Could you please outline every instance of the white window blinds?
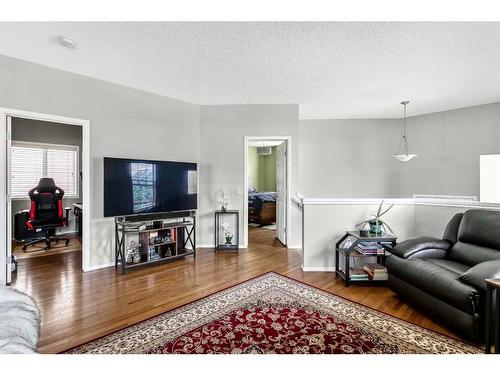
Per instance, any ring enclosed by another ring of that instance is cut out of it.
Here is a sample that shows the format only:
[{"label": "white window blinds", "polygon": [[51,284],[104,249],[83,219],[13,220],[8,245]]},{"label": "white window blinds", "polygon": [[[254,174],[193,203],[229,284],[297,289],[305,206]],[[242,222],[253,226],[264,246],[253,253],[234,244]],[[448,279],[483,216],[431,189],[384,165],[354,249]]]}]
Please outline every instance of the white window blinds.
[{"label": "white window blinds", "polygon": [[50,177],[54,179],[56,185],[62,188],[65,192],[65,197],[70,198],[77,198],[79,194],[78,187],[78,147],[74,146],[41,144],[35,143],[12,142],[11,155],[11,194],[12,198],[28,198],[28,191],[37,186],[39,179],[43,177]]}]

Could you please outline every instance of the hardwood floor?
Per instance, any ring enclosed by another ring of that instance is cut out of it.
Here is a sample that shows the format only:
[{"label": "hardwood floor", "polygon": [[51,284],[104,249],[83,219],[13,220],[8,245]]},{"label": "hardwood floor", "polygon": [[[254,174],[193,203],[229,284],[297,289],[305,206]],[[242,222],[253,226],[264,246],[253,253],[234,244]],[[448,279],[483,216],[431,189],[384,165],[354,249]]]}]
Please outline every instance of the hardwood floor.
[{"label": "hardwood floor", "polygon": [[443,333],[450,333],[403,302],[388,289],[382,286],[355,285],[347,288],[329,272],[302,272],[300,265],[300,255],[297,251],[285,249],[274,237],[274,232],[250,227],[248,250],[215,253],[212,249],[199,249],[196,258],[191,257],[171,263],[129,272],[122,276],[116,273],[114,267],[85,273],[81,271],[81,252],[72,252],[20,260],[18,272],[13,279],[13,286],[35,298],[42,312],[41,336],[38,349],[44,353],[56,353],[123,328],[204,296],[266,272],[275,271],[427,328]]},{"label": "hardwood floor", "polygon": [[53,242],[51,249],[45,250],[45,243],[39,243],[28,247],[26,252],[21,249],[23,245],[22,243],[13,242],[12,247],[12,254],[18,258],[16,259],[32,258],[44,256],[50,256],[55,254],[76,251],[81,251],[81,245],[80,241],[77,237],[73,235],[67,247],[63,241],[58,242],[60,243]]}]

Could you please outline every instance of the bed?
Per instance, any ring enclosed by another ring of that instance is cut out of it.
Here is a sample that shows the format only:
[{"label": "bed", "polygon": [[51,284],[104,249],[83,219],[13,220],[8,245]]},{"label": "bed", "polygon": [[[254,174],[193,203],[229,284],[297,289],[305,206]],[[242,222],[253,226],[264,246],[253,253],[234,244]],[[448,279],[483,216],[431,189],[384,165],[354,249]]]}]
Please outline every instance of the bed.
[{"label": "bed", "polygon": [[276,192],[258,192],[249,190],[248,195],[248,219],[249,223],[254,223],[262,225],[272,224],[276,222]]}]

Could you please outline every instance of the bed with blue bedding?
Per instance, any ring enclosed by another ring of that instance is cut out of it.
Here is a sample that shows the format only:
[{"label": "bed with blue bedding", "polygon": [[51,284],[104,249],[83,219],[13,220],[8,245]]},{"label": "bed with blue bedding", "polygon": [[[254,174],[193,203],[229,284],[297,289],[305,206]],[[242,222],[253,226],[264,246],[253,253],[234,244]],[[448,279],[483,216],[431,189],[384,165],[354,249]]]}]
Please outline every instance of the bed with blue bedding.
[{"label": "bed with blue bedding", "polygon": [[262,225],[267,224],[276,223],[276,192],[263,192],[249,191],[248,194],[249,222],[257,223]]}]

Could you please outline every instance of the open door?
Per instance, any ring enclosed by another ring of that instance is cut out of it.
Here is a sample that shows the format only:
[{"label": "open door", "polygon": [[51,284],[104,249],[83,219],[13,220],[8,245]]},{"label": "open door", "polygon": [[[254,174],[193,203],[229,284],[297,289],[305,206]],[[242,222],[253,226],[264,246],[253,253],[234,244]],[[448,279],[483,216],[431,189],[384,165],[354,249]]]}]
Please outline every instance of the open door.
[{"label": "open door", "polygon": [[12,129],[11,121],[11,117],[7,115],[7,131],[6,154],[6,222],[6,279],[5,279],[8,286],[11,282],[12,271],[11,270],[12,264],[11,260],[12,248],[12,225],[11,202],[11,127]]},{"label": "open door", "polygon": [[276,236],[281,243],[286,246],[287,244],[287,204],[288,200],[287,181],[287,142],[285,141],[276,147],[276,191],[277,195],[276,202]]}]

